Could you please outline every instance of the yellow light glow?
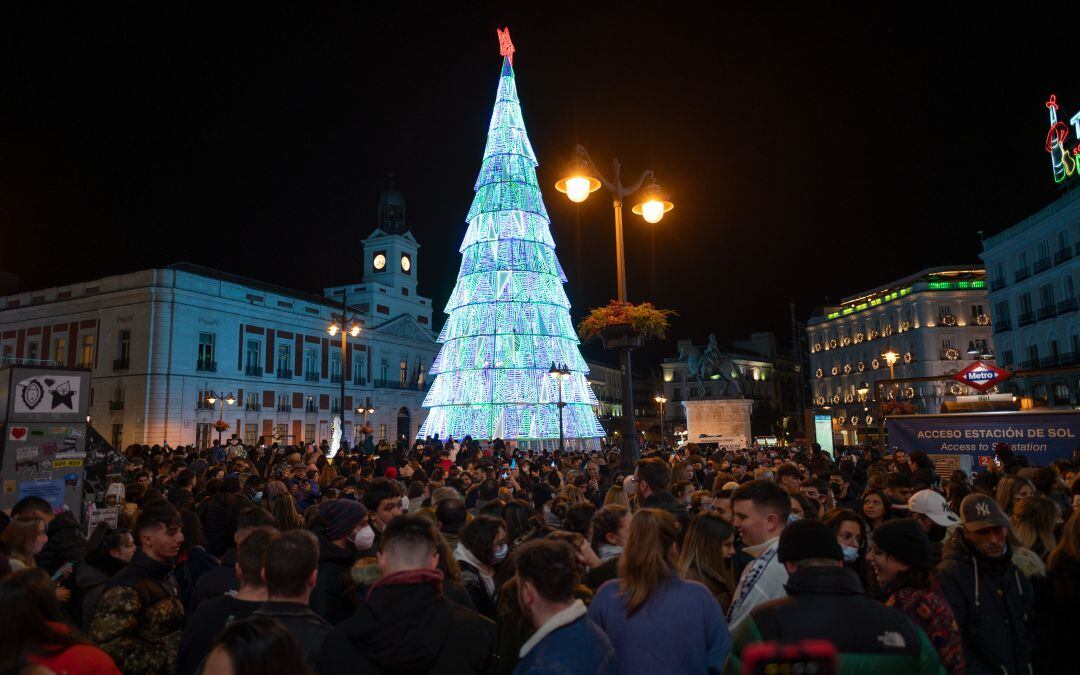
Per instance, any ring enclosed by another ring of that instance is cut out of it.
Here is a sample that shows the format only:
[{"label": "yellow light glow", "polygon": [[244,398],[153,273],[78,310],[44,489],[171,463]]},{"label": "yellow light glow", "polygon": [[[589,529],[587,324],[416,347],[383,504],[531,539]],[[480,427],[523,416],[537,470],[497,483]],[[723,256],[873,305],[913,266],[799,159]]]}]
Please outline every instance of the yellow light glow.
[{"label": "yellow light glow", "polygon": [[573,202],[578,203],[585,202],[591,191],[591,181],[587,178],[578,176],[567,179],[565,186],[568,198]]},{"label": "yellow light glow", "polygon": [[665,206],[662,201],[652,200],[641,204],[642,216],[647,223],[657,223],[662,219],[665,212]]},{"label": "yellow light glow", "polygon": [[895,364],[899,358],[899,354],[896,352],[891,350],[881,354],[886,361],[889,366],[891,366]]},{"label": "yellow light glow", "polygon": [[336,336],[339,330],[338,324],[331,324],[327,329],[329,334],[332,336]]},{"label": "yellow light glow", "polygon": [[230,395],[230,396],[226,398],[226,403],[230,405],[231,405],[235,404],[236,400],[233,396]]},{"label": "yellow light glow", "polygon": [[218,398],[214,397],[207,397],[207,402],[212,405],[216,404]]},{"label": "yellow light glow", "polygon": [[352,337],[356,337],[361,333],[361,328],[358,324],[354,323],[350,329],[349,333]]}]

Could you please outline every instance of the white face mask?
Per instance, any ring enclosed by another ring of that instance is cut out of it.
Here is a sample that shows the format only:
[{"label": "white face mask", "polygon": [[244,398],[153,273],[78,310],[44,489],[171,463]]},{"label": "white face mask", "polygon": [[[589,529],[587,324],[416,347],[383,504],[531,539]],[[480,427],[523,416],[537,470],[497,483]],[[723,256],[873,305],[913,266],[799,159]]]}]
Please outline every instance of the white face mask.
[{"label": "white face mask", "polygon": [[409,506],[409,499],[406,495],[401,498],[401,502],[402,510],[407,513]]},{"label": "white face mask", "polygon": [[506,557],[508,553],[508,545],[504,543],[495,551],[494,562],[498,563],[503,561]]},{"label": "white face mask", "polygon": [[843,545],[842,547],[843,557],[845,562],[850,563],[855,562],[858,558],[859,552],[857,548],[849,546]]},{"label": "white face mask", "polygon": [[373,545],[375,537],[375,533],[370,524],[365,524],[363,528],[359,530],[354,534],[353,541],[354,548],[359,551],[365,551]]}]

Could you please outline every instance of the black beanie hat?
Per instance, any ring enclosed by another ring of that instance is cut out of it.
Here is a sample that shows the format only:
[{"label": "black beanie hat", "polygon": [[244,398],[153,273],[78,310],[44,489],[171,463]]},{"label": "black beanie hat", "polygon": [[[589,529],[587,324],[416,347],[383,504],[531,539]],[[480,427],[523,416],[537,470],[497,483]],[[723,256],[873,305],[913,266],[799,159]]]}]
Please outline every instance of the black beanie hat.
[{"label": "black beanie hat", "polygon": [[813,558],[825,558],[839,561],[843,560],[843,552],[838,542],[836,533],[829,527],[819,521],[809,520],[800,520],[788,525],[780,536],[777,555],[780,562],[793,562]]},{"label": "black beanie hat", "polygon": [[921,525],[915,520],[911,518],[902,518],[884,522],[872,532],[872,541],[879,549],[908,566],[931,567],[931,558],[930,543],[928,537]]}]

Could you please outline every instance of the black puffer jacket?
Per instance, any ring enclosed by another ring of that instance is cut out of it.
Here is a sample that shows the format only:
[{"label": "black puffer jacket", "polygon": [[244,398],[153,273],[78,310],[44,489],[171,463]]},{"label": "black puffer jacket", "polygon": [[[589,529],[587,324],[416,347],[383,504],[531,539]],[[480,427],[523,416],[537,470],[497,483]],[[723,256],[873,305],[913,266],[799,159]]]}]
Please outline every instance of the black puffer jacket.
[{"label": "black puffer jacket", "polygon": [[335,544],[321,532],[317,534],[319,541],[319,557],[317,582],[310,597],[310,608],[331,624],[338,624],[352,613],[355,603],[347,593],[348,575],[355,558],[354,553],[343,549]]},{"label": "black puffer jacket", "polygon": [[1030,624],[1035,595],[1030,582],[1011,561],[1011,551],[996,559],[986,558],[962,537],[962,529],[958,528],[946,542],[939,570],[939,581],[961,629],[964,645],[966,672],[970,675],[985,673],[999,675],[1016,675],[1028,673],[1033,649],[1033,637]]},{"label": "black puffer jacket", "polygon": [[51,575],[65,563],[70,562],[81,562],[84,558],[86,553],[87,541],[83,535],[79,525],[68,511],[53,517],[46,530],[48,541],[36,557],[37,565]]},{"label": "black puffer jacket", "polygon": [[234,544],[235,525],[230,532],[230,515],[237,498],[237,493],[219,492],[207,501],[203,515],[203,525],[205,544],[206,549],[213,555],[220,558]]},{"label": "black puffer jacket", "polygon": [[444,598],[440,592],[441,572],[416,570],[393,575],[380,581],[354,615],[333,629],[326,637],[320,653],[317,671],[320,675],[387,674],[448,674],[494,673],[496,668],[494,653],[494,623]]}]

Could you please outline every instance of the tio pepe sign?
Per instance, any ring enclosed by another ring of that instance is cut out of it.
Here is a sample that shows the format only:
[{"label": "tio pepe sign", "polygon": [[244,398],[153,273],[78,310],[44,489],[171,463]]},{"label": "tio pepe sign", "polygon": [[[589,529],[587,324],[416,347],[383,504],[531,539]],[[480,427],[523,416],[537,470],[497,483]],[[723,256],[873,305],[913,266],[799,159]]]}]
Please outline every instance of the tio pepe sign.
[{"label": "tio pepe sign", "polygon": [[992,364],[980,360],[973,363],[955,375],[954,379],[979,391],[983,392],[994,387],[1010,377],[1011,373]]}]

